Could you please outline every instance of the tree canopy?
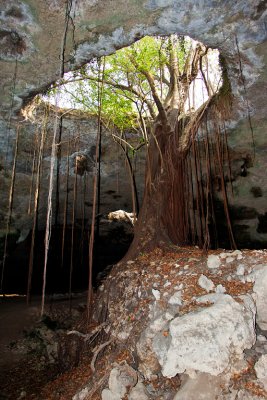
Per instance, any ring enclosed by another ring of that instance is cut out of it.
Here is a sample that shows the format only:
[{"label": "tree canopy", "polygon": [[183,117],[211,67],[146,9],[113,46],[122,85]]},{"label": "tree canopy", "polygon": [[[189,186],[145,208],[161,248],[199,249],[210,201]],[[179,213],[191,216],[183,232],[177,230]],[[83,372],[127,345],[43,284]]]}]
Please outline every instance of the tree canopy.
[{"label": "tree canopy", "polygon": [[[153,122],[158,115],[161,120],[166,120],[166,113],[169,108],[176,109],[179,115],[194,109],[202,97],[202,93],[190,93],[189,89],[192,82],[197,78],[202,79],[203,85],[198,87],[209,95],[216,92],[219,81],[218,76],[214,79],[214,60],[211,64],[207,47],[187,37],[172,36],[166,37],[146,37],[126,48],[121,49],[109,56],[105,56],[105,66],[102,77],[99,72],[103,65],[103,60],[94,60],[77,71],[67,75],[62,81],[58,82],[63,98],[67,96],[72,100],[72,106],[98,114],[98,94],[99,82],[103,79],[102,103],[101,108],[102,116],[108,124],[113,124],[120,129],[137,128],[140,124],[140,120],[146,121],[147,124]],[[209,72],[213,79],[209,79]]]}]

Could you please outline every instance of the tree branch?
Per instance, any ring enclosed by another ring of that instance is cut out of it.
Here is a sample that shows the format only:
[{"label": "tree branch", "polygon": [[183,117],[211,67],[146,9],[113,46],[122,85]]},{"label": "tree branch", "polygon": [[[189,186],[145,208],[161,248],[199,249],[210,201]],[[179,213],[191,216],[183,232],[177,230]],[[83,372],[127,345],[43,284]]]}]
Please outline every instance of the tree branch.
[{"label": "tree branch", "polygon": [[146,78],[148,82],[151,89],[152,95],[158,110],[160,118],[163,124],[167,124],[167,116],[166,111],[161,101],[157,91],[153,75],[150,72],[143,70],[141,72]]},{"label": "tree branch", "polygon": [[[116,83],[109,80],[104,80],[104,83],[115,88],[123,91],[127,91],[131,93],[137,97],[142,101],[146,103],[152,118],[154,119],[156,116],[152,104],[148,101],[144,95],[135,89],[133,87],[122,84]],[[99,83],[99,79],[97,77],[93,77],[85,76],[87,77],[77,78],[72,79],[65,81],[60,81],[59,83],[55,83],[52,87],[52,88],[56,88],[67,84],[76,82],[88,80],[94,82]]]}]

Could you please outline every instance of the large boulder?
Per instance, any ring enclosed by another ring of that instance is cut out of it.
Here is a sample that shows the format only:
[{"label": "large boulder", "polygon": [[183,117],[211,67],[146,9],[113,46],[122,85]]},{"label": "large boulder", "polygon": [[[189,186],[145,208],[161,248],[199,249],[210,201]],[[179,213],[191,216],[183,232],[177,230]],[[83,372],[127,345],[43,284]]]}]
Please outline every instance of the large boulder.
[{"label": "large boulder", "polygon": [[155,352],[162,367],[162,374],[166,377],[173,378],[176,374],[185,372],[198,371],[208,373],[216,376],[225,371],[231,364],[232,360],[243,357],[242,353],[244,349],[252,347],[255,341],[254,323],[256,310],[253,300],[249,295],[243,296],[242,302],[235,301],[231,296],[225,294],[221,294],[216,296],[214,304],[208,307],[200,308],[196,311],[190,313],[176,318],[171,321],[169,327],[169,335],[163,335],[162,332],[156,335],[153,341],[153,347]]}]

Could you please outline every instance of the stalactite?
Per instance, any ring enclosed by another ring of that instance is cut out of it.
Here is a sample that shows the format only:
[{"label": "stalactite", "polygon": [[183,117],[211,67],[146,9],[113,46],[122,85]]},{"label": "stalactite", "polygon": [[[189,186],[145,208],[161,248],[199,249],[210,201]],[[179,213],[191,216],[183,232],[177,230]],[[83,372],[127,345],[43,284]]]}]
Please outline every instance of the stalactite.
[{"label": "stalactite", "polygon": [[7,218],[6,232],[5,237],[3,255],[2,265],[1,282],[1,293],[3,293],[3,289],[4,277],[6,263],[7,253],[8,241],[8,237],[10,233],[11,220],[13,208],[14,190],[15,181],[16,173],[17,158],[18,152],[19,138],[21,126],[19,125],[18,124],[17,129],[15,145],[15,150],[14,154],[12,171],[10,188],[9,195],[8,209]]},{"label": "stalactite", "polygon": [[38,216],[39,199],[42,170],[42,166],[44,147],[45,142],[47,133],[47,122],[49,114],[48,109],[46,109],[41,132],[41,137],[39,150],[38,154],[38,158],[36,175],[35,192],[34,198],[33,219],[32,233],[31,240],[31,244],[29,262],[28,272],[27,293],[26,300],[29,305],[31,291],[32,277],[34,260],[35,242],[35,236],[37,228]]}]

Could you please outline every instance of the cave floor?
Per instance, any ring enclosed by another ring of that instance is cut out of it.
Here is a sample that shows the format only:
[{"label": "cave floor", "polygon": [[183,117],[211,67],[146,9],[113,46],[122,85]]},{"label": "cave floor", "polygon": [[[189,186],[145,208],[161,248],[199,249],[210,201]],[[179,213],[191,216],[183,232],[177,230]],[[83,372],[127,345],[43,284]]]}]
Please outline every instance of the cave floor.
[{"label": "cave floor", "polygon": [[[48,363],[44,353],[42,347],[46,345],[44,335],[48,335],[46,329],[43,329],[40,315],[41,303],[41,296],[35,296],[33,297],[29,306],[26,305],[26,296],[18,295],[10,295],[0,298],[0,399],[40,399],[40,388],[44,387],[48,382],[53,380],[60,375],[60,370],[57,364],[52,362]],[[48,322],[58,324],[57,329],[67,328],[73,324],[80,317],[84,310],[86,302],[86,293],[75,294],[72,300],[72,311],[69,315],[69,302],[66,295],[60,295],[48,296],[45,308],[45,318],[48,318]],[[52,336],[48,340],[54,339]],[[55,328],[51,326],[52,331]],[[50,398],[45,396],[44,399]]]}]

